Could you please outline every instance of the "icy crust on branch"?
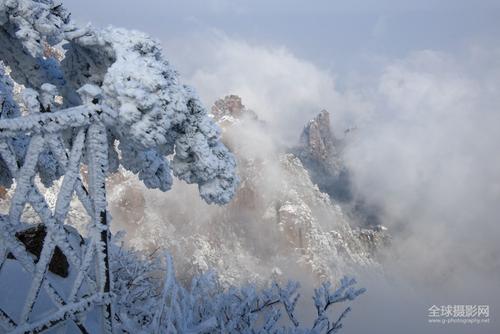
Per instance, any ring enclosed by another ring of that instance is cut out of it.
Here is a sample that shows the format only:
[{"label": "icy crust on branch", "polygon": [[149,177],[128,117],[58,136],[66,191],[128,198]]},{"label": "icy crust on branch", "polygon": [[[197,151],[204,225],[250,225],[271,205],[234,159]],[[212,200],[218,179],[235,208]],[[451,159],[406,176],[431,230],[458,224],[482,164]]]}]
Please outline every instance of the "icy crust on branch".
[{"label": "icy crust on branch", "polygon": [[176,139],[175,153],[173,161],[173,169],[175,175],[189,183],[197,183],[199,186],[200,194],[207,202],[226,203],[231,199],[235,192],[237,182],[236,171],[236,164],[233,156],[219,140],[220,133],[217,127],[207,115],[205,110],[197,98],[192,98],[188,103],[188,107],[190,111],[189,116],[184,127],[184,132]]},{"label": "icy crust on branch", "polygon": [[[50,0],[31,1],[25,0],[0,0],[0,44],[5,47],[0,52],[1,59],[11,70],[10,76],[19,84],[33,90],[27,105],[36,106],[38,101],[43,112],[55,111],[44,107],[51,104],[43,87],[50,87],[50,97],[61,96],[63,103],[58,108],[74,107],[83,104],[94,104],[102,110],[101,116],[108,129],[108,148],[111,171],[115,171],[120,163],[127,169],[137,174],[148,187],[168,191],[172,184],[172,174],[189,183],[198,183],[201,196],[209,203],[225,204],[233,197],[238,182],[233,155],[219,141],[220,134],[218,128],[209,117],[195,93],[188,87],[180,83],[177,74],[163,57],[158,43],[142,33],[114,28],[101,30],[88,26],[83,28],[75,27],[69,20],[69,15],[60,4]],[[47,47],[61,42],[66,52],[62,60],[44,56]],[[120,150],[120,154],[115,150],[116,145]]]},{"label": "icy crust on branch", "polygon": [[[189,284],[182,284],[177,280],[171,257],[167,253],[165,264],[161,263],[158,256],[148,259],[139,256],[136,252],[115,246],[111,249],[116,260],[113,264],[114,290],[117,297],[115,306],[118,316],[117,327],[124,332],[133,333],[216,333],[244,334],[263,333],[288,334],[329,334],[338,333],[343,327],[343,320],[351,310],[350,306],[344,307],[343,303],[351,303],[367,290],[358,287],[355,278],[343,277],[335,287],[329,282],[324,282],[319,288],[314,290],[312,312],[304,312],[307,303],[301,299],[299,283],[291,281],[285,283],[274,281],[263,288],[250,284],[239,287],[222,288],[215,273],[211,272],[195,276]],[[304,321],[299,316],[299,308],[305,314],[312,315],[310,322]],[[338,315],[332,309],[343,310]]]},{"label": "icy crust on branch", "polygon": [[62,41],[64,37],[64,32],[62,29],[69,21],[69,13],[61,5],[60,1],[44,0],[2,0],[0,3],[0,26],[14,39],[18,40],[29,54],[34,57],[42,57],[44,49],[44,42],[53,45]]},{"label": "icy crust on branch", "polygon": [[[14,84],[10,78],[5,74],[5,69],[0,65],[0,120],[19,116],[19,110],[13,98],[13,92]],[[0,154],[0,185],[10,187],[12,183],[12,176],[4,160]],[[15,140],[16,138],[11,139]]]},{"label": "icy crust on branch", "polygon": [[[188,87],[179,83],[177,74],[162,57],[160,48],[156,42],[142,33],[113,28],[109,28],[100,33],[95,31],[85,34],[85,38],[76,38],[74,42],[79,44],[94,53],[100,53],[95,50],[101,48],[105,59],[114,60],[102,77],[102,91],[92,93],[104,107],[106,121],[112,130],[110,134],[112,142],[116,139],[120,142],[121,162],[124,167],[138,174],[140,179],[149,187],[158,188],[164,191],[170,189],[172,183],[171,168],[175,176],[189,183],[198,183],[201,196],[209,203],[227,203],[233,196],[237,183],[234,157],[219,140],[220,134],[218,128],[208,115],[195,93]],[[81,57],[76,54],[83,53],[82,49],[72,47],[68,65]],[[87,75],[98,83],[100,66],[96,65],[94,74],[90,65]],[[172,167],[164,156],[173,154]]]},{"label": "icy crust on branch", "polygon": [[57,2],[50,0],[40,0],[36,1],[24,0],[1,0],[0,5],[0,45],[0,59],[12,69],[11,77],[19,84],[36,89],[46,82],[63,85],[64,79],[58,67],[58,63],[52,58],[44,58],[44,52],[48,46],[57,44],[64,39],[65,29],[69,29],[67,25],[69,21],[69,13]]}]

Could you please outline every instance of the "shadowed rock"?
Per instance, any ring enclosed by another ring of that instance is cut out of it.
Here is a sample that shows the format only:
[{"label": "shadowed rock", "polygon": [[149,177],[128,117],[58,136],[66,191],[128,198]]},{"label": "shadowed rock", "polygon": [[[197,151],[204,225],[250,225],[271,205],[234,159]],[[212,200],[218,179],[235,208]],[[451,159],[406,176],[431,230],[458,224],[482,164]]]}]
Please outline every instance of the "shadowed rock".
[{"label": "shadowed rock", "polygon": [[[34,255],[36,258],[35,262],[39,261],[40,256],[43,246],[44,240],[46,236],[46,227],[42,224],[37,224],[37,225],[16,233],[16,238],[24,244],[27,251]],[[69,264],[66,257],[59,247],[56,246],[49,264],[48,270],[53,273],[64,278],[68,277],[69,271]],[[14,260],[15,258],[10,252],[7,257]]]},{"label": "shadowed rock", "polygon": [[299,145],[292,151],[302,162],[310,174],[313,182],[317,184],[321,191],[328,193],[333,199],[343,202],[351,201],[352,197],[350,186],[349,174],[341,159],[340,154],[342,143],[333,135],[330,125],[330,115],[328,111],[322,110],[317,116],[306,124],[300,137]]}]

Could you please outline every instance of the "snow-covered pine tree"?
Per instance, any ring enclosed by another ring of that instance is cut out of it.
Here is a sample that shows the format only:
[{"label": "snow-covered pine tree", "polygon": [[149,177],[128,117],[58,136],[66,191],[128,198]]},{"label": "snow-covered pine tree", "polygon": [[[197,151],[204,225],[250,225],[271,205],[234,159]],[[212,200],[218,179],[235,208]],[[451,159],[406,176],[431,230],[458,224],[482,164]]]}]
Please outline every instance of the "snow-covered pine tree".
[{"label": "snow-covered pine tree", "polygon": [[[180,83],[177,74],[163,57],[158,43],[142,33],[111,28],[102,30],[74,25],[61,3],[51,0],[0,0],[0,187],[11,187],[14,179],[16,185],[7,214],[0,215],[0,271],[9,257],[19,262],[32,281],[18,315],[7,314],[0,304],[0,326],[22,332],[39,332],[71,321],[84,333],[88,325],[79,317],[95,305],[103,305],[101,331],[113,332],[112,291],[110,266],[108,218],[106,212],[105,177],[120,165],[137,174],[147,187],[169,191],[173,175],[187,182],[197,184],[202,198],[209,203],[223,204],[231,200],[238,182],[233,156],[219,140],[219,131],[192,89]],[[73,194],[77,195],[91,219],[88,238],[82,247],[74,244],[64,224]],[[47,278],[50,262],[58,248],[63,253],[74,268],[69,297],[63,298],[58,287]],[[33,207],[41,227],[36,237],[43,244],[30,248],[24,245],[29,227],[21,218],[28,203]],[[50,207],[36,184],[37,177],[47,187],[64,175],[54,208]],[[46,313],[53,305],[42,306],[42,311],[34,311],[42,291],[47,292],[58,311]],[[88,184],[84,184],[80,176],[80,164],[87,164],[89,173]],[[80,291],[84,284],[89,290],[88,295]]]},{"label": "snow-covered pine tree", "polygon": [[[19,116],[22,108],[27,113],[44,113],[88,103],[97,105],[107,130],[109,167],[110,172],[116,170],[119,164],[138,175],[147,187],[168,191],[172,183],[172,174],[186,182],[198,184],[202,198],[210,203],[226,204],[233,196],[237,183],[234,158],[219,140],[219,131],[192,89],[180,83],[178,75],[163,56],[158,42],[139,32],[113,28],[101,30],[91,26],[79,27],[73,24],[68,13],[60,3],[52,0],[1,0],[0,5],[0,58],[2,62],[0,73],[0,87],[1,119]],[[38,170],[44,184],[49,185],[63,173],[49,150],[45,150],[41,155]],[[12,145],[17,148],[17,158],[22,161],[25,151],[23,138],[13,138]],[[10,186],[12,178],[6,167],[0,170],[0,185]],[[47,45],[64,49],[63,59],[57,59],[46,52]],[[24,91],[15,98],[15,84]],[[72,134],[68,134],[67,141],[72,141]],[[0,167],[5,166],[4,162],[0,159]]]},{"label": "snow-covered pine tree", "polygon": [[[115,309],[119,317],[118,329],[126,333],[185,333],[276,334],[337,334],[343,326],[342,322],[347,314],[351,311],[350,307],[345,308],[336,318],[332,319],[332,309],[342,303],[352,301],[366,291],[362,288],[356,288],[356,279],[344,277],[335,288],[328,281],[314,291],[313,299],[315,312],[315,317],[309,324],[304,323],[297,310],[301,296],[299,292],[300,285],[296,282],[290,281],[285,283],[271,282],[267,287],[259,288],[252,283],[239,287],[222,288],[214,272],[209,272],[193,277],[190,284],[184,285],[177,281],[172,260],[168,253],[164,262],[157,256],[152,257],[115,245],[111,248],[115,260],[112,267],[114,275],[116,296]],[[164,278],[157,273],[164,272]]]}]

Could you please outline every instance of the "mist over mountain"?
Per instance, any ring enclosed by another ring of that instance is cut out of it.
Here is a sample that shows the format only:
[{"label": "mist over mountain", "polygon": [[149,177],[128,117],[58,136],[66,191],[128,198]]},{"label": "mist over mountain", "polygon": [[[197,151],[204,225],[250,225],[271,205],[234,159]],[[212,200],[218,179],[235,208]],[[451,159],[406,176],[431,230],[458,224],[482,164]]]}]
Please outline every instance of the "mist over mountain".
[{"label": "mist over mountain", "polygon": [[263,282],[271,276],[305,278],[315,281],[357,272],[363,268],[379,266],[377,259],[378,251],[386,245],[388,238],[384,230],[361,229],[345,214],[336,199],[321,191],[312,180],[308,170],[297,156],[277,148],[267,131],[265,122],[259,120],[254,112],[246,108],[238,96],[231,95],[215,102],[211,113],[221,127],[224,142],[237,157],[238,171],[241,183],[234,200],[224,207],[212,207],[200,201],[194,187],[178,182],[174,184],[173,191],[166,193],[146,190],[133,174],[121,171],[109,181],[111,215],[113,214],[116,230],[125,229],[127,243],[136,248],[149,252],[167,249],[172,252],[178,269],[182,276],[188,278],[198,272],[213,268],[219,273],[221,280],[228,284],[244,281],[256,281]]}]

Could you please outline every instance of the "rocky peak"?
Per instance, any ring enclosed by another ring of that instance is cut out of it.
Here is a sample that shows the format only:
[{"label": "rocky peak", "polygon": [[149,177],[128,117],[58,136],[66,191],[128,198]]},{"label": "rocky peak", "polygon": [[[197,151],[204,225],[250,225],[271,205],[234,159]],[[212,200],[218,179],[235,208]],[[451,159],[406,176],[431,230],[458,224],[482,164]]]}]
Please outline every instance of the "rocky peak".
[{"label": "rocky peak", "polygon": [[216,122],[217,122],[221,125],[231,124],[236,122],[244,117],[248,117],[251,119],[257,119],[256,115],[253,111],[246,108],[242,103],[241,97],[234,95],[229,95],[217,100],[211,108],[211,112]]},{"label": "rocky peak", "polygon": [[344,202],[349,201],[351,198],[349,175],[348,171],[343,162],[340,153],[341,141],[337,140],[332,131],[330,125],[330,115],[328,111],[322,110],[316,117],[307,123],[302,132],[299,143],[292,151],[301,161],[310,174],[311,178],[321,191],[327,193],[332,199]]},{"label": "rocky peak", "polygon": [[299,144],[306,154],[315,160],[324,161],[333,155],[335,151],[335,139],[331,131],[330,124],[330,115],[328,111],[322,110],[314,119],[310,120],[306,126],[305,126],[301,135]]},{"label": "rocky peak", "polygon": [[357,129],[355,127],[345,130],[342,139],[337,139],[333,133],[330,126],[330,115],[326,110],[322,110],[316,117],[308,122],[304,128],[297,146],[291,150],[301,161],[305,168],[309,173],[312,181],[336,203],[342,204],[344,211],[350,216],[352,220],[371,227],[380,225],[379,212],[378,208],[369,205],[361,198],[355,197],[351,189],[351,175],[342,157],[342,151],[347,137],[351,135]]},{"label": "rocky peak", "polygon": [[229,116],[237,117],[241,115],[246,108],[243,104],[240,97],[236,95],[229,95],[217,100],[214,104],[211,109],[212,113],[217,119],[221,119],[222,117]]}]

